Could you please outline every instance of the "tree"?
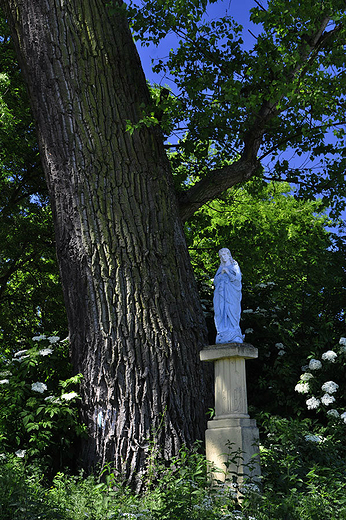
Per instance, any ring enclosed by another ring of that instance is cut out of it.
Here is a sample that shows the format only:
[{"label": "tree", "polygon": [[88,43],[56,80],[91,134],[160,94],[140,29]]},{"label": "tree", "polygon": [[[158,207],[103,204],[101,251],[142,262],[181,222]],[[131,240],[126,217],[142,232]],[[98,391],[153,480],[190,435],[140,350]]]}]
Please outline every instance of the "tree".
[{"label": "tree", "polygon": [[318,6],[312,0],[304,1],[273,0],[266,2],[253,2],[257,5],[250,12],[250,20],[258,26],[258,35],[252,34],[254,45],[249,51],[244,45],[241,26],[229,15],[214,20],[212,6],[208,17],[203,16],[206,6],[216,1],[144,0],[138,9],[132,4],[131,23],[138,40],[144,45],[157,44],[169,34],[177,37],[177,46],[154,64],[154,70],[163,74],[171,81],[173,102],[169,112],[174,121],[175,136],[181,137],[175,147],[188,168],[190,183],[183,182],[179,196],[180,214],[184,220],[190,218],[197,209],[227,188],[246,181],[255,175],[261,176],[263,167],[266,180],[286,180],[298,186],[297,195],[311,198],[319,194],[327,206],[334,206],[338,211],[345,207],[345,89],[343,78],[345,63],[343,44],[346,27],[345,20],[345,6],[343,0],[329,0]]},{"label": "tree", "polygon": [[40,160],[34,126],[27,96],[7,27],[3,18],[0,18],[0,140],[1,144],[0,155],[0,303],[1,307],[0,328],[1,350],[14,350],[17,341],[34,335],[40,329],[52,331],[57,330],[66,337],[66,319],[54,248],[54,233],[47,189]]},{"label": "tree", "polygon": [[84,417],[89,429],[89,438],[82,451],[83,461],[87,466],[110,460],[130,478],[142,468],[150,437],[155,432],[167,457],[175,453],[182,443],[190,444],[203,434],[209,389],[208,380],[199,362],[198,351],[206,343],[205,326],[172,187],[171,175],[160,132],[154,128],[144,128],[131,134],[125,131],[126,121],[141,118],[141,104],[149,104],[149,92],[127,24],[125,11],[120,9],[112,19],[101,0],[80,2],[3,2],[12,28],[21,66],[26,78],[38,133],[40,149],[53,209],[58,256],[69,325],[73,365],[84,377],[82,392]]},{"label": "tree", "polygon": [[[203,433],[209,390],[208,378],[198,360],[198,351],[207,341],[203,316],[179,218],[186,219],[203,204],[219,195],[227,188],[260,173],[259,148],[273,154],[291,140],[304,152],[313,144],[315,154],[326,151],[320,126],[311,125],[310,110],[313,103],[317,119],[326,114],[322,127],[330,128],[332,116],[341,113],[342,85],[338,72],[345,59],[342,50],[344,31],[342,2],[326,2],[321,9],[309,3],[301,12],[298,3],[277,22],[284,2],[272,2],[272,11],[254,11],[265,28],[252,55],[240,52],[240,41],[229,36],[229,50],[222,55],[217,50],[217,38],[212,35],[211,52],[206,52],[205,36],[199,38],[196,24],[190,22],[191,32],[173,64],[179,75],[188,81],[180,83],[189,95],[181,102],[169,104],[166,95],[160,100],[160,117],[152,116],[153,105],[127,23],[127,13],[120,1],[114,2],[112,11],[100,0],[69,1],[49,0],[1,0],[11,27],[21,67],[26,78],[37,129],[42,160],[52,204],[58,256],[69,324],[72,358],[76,370],[84,375],[82,390],[84,412],[90,435],[82,450],[86,466],[112,459],[120,470],[125,466],[129,479],[142,468],[150,435],[154,430],[167,458],[183,443],[189,444]],[[180,145],[185,153],[194,152],[200,162],[198,175],[191,175],[177,201],[159,122],[164,126],[165,111],[170,111],[178,122],[188,114],[190,134]],[[333,84],[337,92],[329,95],[332,104],[326,104],[324,98],[330,75],[320,72],[322,60],[337,70]],[[200,4],[183,3],[183,20],[191,21],[196,10],[201,13]],[[340,171],[332,160],[330,185],[333,189],[340,180]],[[217,83],[218,98],[209,103],[206,91]],[[169,26],[176,26],[178,18],[160,2],[161,13],[171,12]],[[315,93],[315,79],[319,80],[320,90]],[[206,118],[213,123],[208,129]],[[217,23],[212,30],[218,34]]]}]

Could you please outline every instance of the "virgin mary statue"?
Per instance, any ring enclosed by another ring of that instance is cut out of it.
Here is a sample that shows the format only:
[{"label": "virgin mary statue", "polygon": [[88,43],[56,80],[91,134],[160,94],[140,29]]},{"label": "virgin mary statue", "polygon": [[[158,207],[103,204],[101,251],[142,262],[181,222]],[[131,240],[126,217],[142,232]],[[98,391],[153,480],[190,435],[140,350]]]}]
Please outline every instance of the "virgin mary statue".
[{"label": "virgin mary statue", "polygon": [[243,343],[244,336],[242,335],[240,327],[241,303],[241,290],[242,286],[241,281],[241,272],[238,263],[233,259],[229,249],[224,248],[219,251],[219,255],[221,263],[214,278],[214,284],[215,288],[213,301],[214,307],[214,319],[217,332],[216,343],[229,343],[234,342]]}]

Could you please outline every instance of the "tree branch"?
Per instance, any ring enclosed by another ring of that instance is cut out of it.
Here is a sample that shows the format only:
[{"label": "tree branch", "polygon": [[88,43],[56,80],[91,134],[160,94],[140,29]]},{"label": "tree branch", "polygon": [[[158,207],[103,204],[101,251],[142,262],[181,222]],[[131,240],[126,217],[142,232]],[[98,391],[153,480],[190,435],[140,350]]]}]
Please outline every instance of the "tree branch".
[{"label": "tree branch", "polygon": [[254,0],[258,7],[264,11],[267,12],[267,10],[261,5],[259,1],[255,0]]},{"label": "tree branch", "polygon": [[[264,100],[244,137],[244,146],[242,154],[239,160],[222,168],[212,171],[208,176],[189,188],[188,190],[178,195],[178,200],[181,218],[184,221],[191,217],[202,205],[218,196],[227,189],[239,183],[247,180],[254,175],[260,166],[260,162],[257,156],[268,122],[281,112],[276,106],[284,94],[282,94],[274,100]],[[311,58],[311,52],[315,49],[329,37],[333,32],[325,33],[324,32],[330,20],[328,16],[322,20],[318,29],[310,41],[307,47],[303,45],[298,62],[295,67],[288,71],[287,77],[291,82],[297,75],[301,75],[301,72]],[[311,59],[315,58],[316,53],[314,53]]]},{"label": "tree branch", "polygon": [[242,157],[238,161],[219,169],[213,171],[205,178],[198,182],[186,191],[178,195],[178,200],[180,215],[184,222],[188,219],[202,206],[209,201],[216,198],[227,189],[233,186],[249,179],[256,171],[260,164],[257,160],[251,161]]}]

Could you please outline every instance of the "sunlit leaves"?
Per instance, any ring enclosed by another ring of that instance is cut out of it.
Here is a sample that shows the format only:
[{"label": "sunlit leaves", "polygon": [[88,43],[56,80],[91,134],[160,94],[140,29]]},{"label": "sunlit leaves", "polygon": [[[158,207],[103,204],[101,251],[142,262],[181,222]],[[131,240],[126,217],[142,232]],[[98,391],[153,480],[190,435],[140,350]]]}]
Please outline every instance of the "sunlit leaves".
[{"label": "sunlit leaves", "polygon": [[[342,209],[342,175],[344,168],[341,158],[345,145],[345,136],[341,130],[345,124],[345,71],[346,9],[343,0],[330,0],[321,2],[276,0],[260,3],[251,10],[251,21],[258,25],[259,31],[252,49],[244,46],[239,25],[228,16],[215,20],[203,15],[208,2],[186,1],[168,2],[143,1],[138,9],[131,7],[129,14],[134,32],[141,42],[157,44],[170,33],[176,35],[176,48],[171,49],[168,56],[154,64],[155,73],[164,73],[171,81],[172,96],[176,101],[174,114],[172,118],[174,141],[179,140],[175,150],[185,156],[201,141],[214,152],[209,161],[209,169],[218,168],[224,161],[239,159],[249,138],[260,136],[261,144],[258,154],[265,168],[266,177],[291,181],[300,184],[299,196],[311,197],[314,189],[334,203],[338,200],[337,210]],[[201,161],[200,177],[207,176],[206,163]],[[305,157],[299,167],[296,160],[292,161],[293,157]],[[288,159],[282,152],[290,153],[289,165],[284,164]]]},{"label": "sunlit leaves", "polygon": [[[228,247],[239,264],[243,275],[243,290],[241,327],[247,341],[259,348],[259,360],[256,367],[250,364],[249,390],[251,394],[250,402],[274,413],[289,413],[298,406],[294,391],[296,373],[305,362],[304,358],[313,350],[337,340],[344,328],[346,293],[346,256],[345,241],[327,231],[328,219],[323,213],[323,201],[301,201],[296,199],[287,183],[266,183],[259,179],[254,179],[238,189],[231,189],[219,199],[201,208],[185,226],[193,265],[199,285],[210,332],[209,342],[214,343],[215,337],[213,322],[212,299],[213,291],[212,280],[219,263],[217,252],[221,247]],[[281,355],[278,350],[277,343],[283,343],[285,347]],[[262,391],[258,396],[259,385]]]}]

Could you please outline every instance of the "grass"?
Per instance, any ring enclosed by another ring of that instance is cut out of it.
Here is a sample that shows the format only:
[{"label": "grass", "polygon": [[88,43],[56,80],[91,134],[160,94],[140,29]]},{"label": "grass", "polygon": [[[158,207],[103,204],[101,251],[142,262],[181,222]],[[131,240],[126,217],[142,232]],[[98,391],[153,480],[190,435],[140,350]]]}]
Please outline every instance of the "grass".
[{"label": "grass", "polygon": [[39,467],[31,465],[23,458],[8,455],[0,460],[0,520],[220,520],[346,520],[346,462],[343,449],[326,441],[318,445],[305,439],[303,430],[299,431],[296,421],[278,420],[276,424],[276,434],[268,434],[266,445],[262,447],[262,475],[261,492],[256,484],[248,481],[242,490],[242,500],[238,502],[237,481],[233,486],[220,484],[212,486],[209,478],[205,457],[198,452],[198,446],[191,450],[182,449],[179,455],[167,463],[156,457],[155,445],[149,459],[150,469],[143,483],[143,493],[136,494],[123,484],[109,466],[98,475],[57,473],[52,481],[48,482]]}]

